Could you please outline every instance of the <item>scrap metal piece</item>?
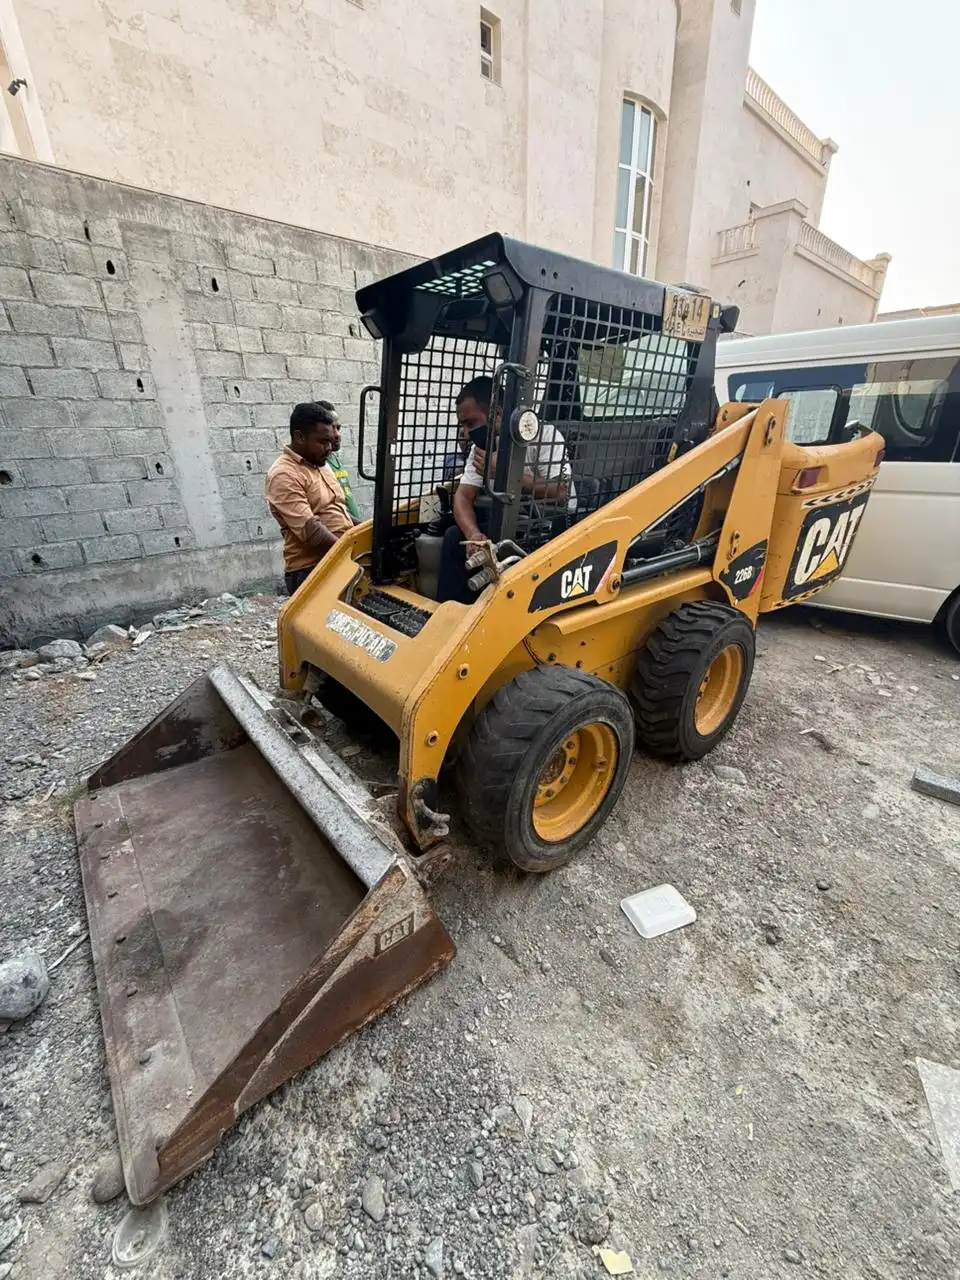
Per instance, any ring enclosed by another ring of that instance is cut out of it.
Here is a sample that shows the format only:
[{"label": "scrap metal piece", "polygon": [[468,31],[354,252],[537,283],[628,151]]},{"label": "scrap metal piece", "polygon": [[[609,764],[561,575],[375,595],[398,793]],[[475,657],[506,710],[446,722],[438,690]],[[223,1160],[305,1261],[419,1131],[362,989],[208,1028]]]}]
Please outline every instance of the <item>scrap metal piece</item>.
[{"label": "scrap metal piece", "polygon": [[948,775],[940,774],[926,766],[920,765],[915,770],[911,783],[912,788],[921,793],[955,804],[960,805],[960,778]]},{"label": "scrap metal piece", "polygon": [[950,1182],[954,1191],[960,1191],[960,1071],[922,1058],[916,1058],[916,1064]]}]

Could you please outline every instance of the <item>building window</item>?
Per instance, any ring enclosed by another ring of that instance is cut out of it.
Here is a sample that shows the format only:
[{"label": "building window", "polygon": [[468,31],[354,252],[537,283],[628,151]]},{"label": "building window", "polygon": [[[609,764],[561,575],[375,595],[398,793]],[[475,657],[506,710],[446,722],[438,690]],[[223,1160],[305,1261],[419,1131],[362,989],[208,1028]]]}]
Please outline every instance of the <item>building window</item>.
[{"label": "building window", "polygon": [[485,9],[480,10],[480,68],[482,77],[494,83],[500,84],[500,57],[501,51],[500,22],[497,17]]},{"label": "building window", "polygon": [[741,12],[741,0],[731,0],[731,7],[735,15],[740,16]]},{"label": "building window", "polygon": [[638,275],[644,275],[648,253],[655,130],[655,119],[648,109],[628,100],[623,100],[622,109],[614,243],[614,267]]}]

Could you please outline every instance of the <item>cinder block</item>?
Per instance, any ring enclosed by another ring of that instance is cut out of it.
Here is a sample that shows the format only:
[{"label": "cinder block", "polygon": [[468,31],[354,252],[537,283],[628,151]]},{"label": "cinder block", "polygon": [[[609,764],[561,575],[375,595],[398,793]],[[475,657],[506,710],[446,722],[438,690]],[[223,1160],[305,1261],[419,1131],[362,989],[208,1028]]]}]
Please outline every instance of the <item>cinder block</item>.
[{"label": "cinder block", "polygon": [[35,270],[32,275],[34,290],[39,301],[51,305],[78,306],[83,307],[98,308],[103,304],[98,280],[74,274],[56,274]]},{"label": "cinder block", "polygon": [[84,512],[113,510],[128,505],[125,485],[121,483],[100,483],[65,489],[70,512]]},{"label": "cinder block", "polygon": [[280,279],[273,277],[255,277],[253,283],[254,294],[259,301],[271,302],[294,303],[299,300],[297,284],[292,281]]},{"label": "cinder block", "polygon": [[159,529],[161,524],[158,508],[152,507],[131,508],[127,507],[112,511],[103,512],[103,517],[107,532],[111,534],[136,533]]},{"label": "cinder block", "polygon": [[202,397],[204,404],[222,403],[227,400],[227,396],[225,386],[222,380],[213,378],[202,378],[201,383]]},{"label": "cinder block", "polygon": [[358,361],[336,360],[328,360],[327,365],[329,378],[333,381],[351,384],[360,385],[369,380],[370,370],[365,370],[362,364]]},{"label": "cinder block", "polygon": [[242,362],[244,375],[248,378],[283,378],[286,374],[286,356],[274,354],[260,354],[252,353],[243,355]]},{"label": "cinder block", "polygon": [[134,312],[128,311],[113,312],[108,317],[112,334],[115,341],[123,343],[129,342],[138,343],[143,342],[143,335],[139,317]]},{"label": "cinder block", "polygon": [[73,409],[74,417],[78,427],[82,429],[95,428],[129,428],[135,425],[134,406],[128,402],[101,399],[96,401],[76,404]]},{"label": "cinder block", "polygon": [[217,268],[226,265],[222,247],[217,241],[205,237],[175,232],[171,236],[172,248],[177,258],[192,261],[203,267]]},{"label": "cinder block", "polygon": [[[11,398],[0,402],[0,413],[8,427],[28,429],[39,427],[70,427],[73,422],[70,411],[70,406],[65,402],[49,401],[28,397],[20,399]],[[31,456],[46,456],[45,452],[41,454]]]},{"label": "cinder block", "polygon": [[343,310],[331,310],[323,313],[323,331],[329,334],[345,338],[356,337],[362,330],[359,320],[354,316],[354,308],[352,304],[347,308]]},{"label": "cinder block", "polygon": [[282,427],[287,428],[291,411],[294,405],[310,399],[310,384],[283,382],[277,382],[273,384],[275,390],[278,388],[295,389],[295,393],[268,405],[254,405],[253,416],[254,425],[261,428],[268,428],[272,430]]},{"label": "cinder block", "polygon": [[241,378],[243,371],[239,355],[232,352],[202,350],[196,353],[197,366],[201,374],[208,377],[233,378]]},{"label": "cinder block", "polygon": [[[0,400],[7,397],[20,398],[28,397],[30,390],[23,372],[18,366],[0,366]],[[2,407],[0,407],[0,414],[2,414]]]},{"label": "cinder block", "polygon": [[241,379],[231,380],[226,381],[225,387],[228,401],[239,401],[243,403],[268,403],[271,399],[271,382],[264,380]]},{"label": "cinder block", "polygon": [[276,329],[282,326],[282,315],[280,307],[276,303],[260,302],[248,302],[238,301],[234,304],[237,323],[241,325]]},{"label": "cinder block", "polygon": [[327,359],[344,359],[344,339],[326,334],[312,334],[305,335],[306,351],[309,356],[320,357]]},{"label": "cinder block", "polygon": [[194,548],[195,542],[192,531],[187,528],[177,530],[149,532],[139,535],[144,555],[164,554]]},{"label": "cinder block", "polygon": [[59,488],[20,489],[6,486],[0,492],[0,515],[4,520],[65,513],[67,507],[63,494]]},{"label": "cinder block", "polygon": [[82,548],[87,563],[100,563],[119,560],[140,558],[141,552],[140,544],[136,535],[108,536],[82,541]]},{"label": "cinder block", "polygon": [[89,457],[112,457],[111,434],[103,429],[81,429],[75,428],[68,430],[56,429],[47,431],[46,435],[50,446],[52,456],[66,458]]},{"label": "cinder block", "polygon": [[139,223],[128,223],[121,226],[121,234],[124,250],[131,259],[160,263],[168,262],[172,256],[172,238],[170,232],[162,228]]},{"label": "cinder block", "polygon": [[20,207],[20,219],[25,229],[32,234],[48,238],[84,241],[83,218],[77,213],[63,211],[24,200]]},{"label": "cinder block", "polygon": [[[284,406],[284,410],[287,415],[294,404],[312,401],[318,397],[313,383],[302,380],[287,379],[272,381],[270,385],[274,401],[278,405]],[[327,393],[324,385],[323,394],[319,398],[332,399]]]},{"label": "cinder block", "polygon": [[196,294],[188,293],[185,297],[185,313],[189,320],[226,324],[234,321],[233,303],[230,299],[221,295],[209,296],[202,294]]},{"label": "cinder block", "polygon": [[340,310],[341,302],[341,290],[331,285],[322,285],[300,284],[298,288],[300,301],[303,306],[322,311]]},{"label": "cinder block", "polygon": [[13,300],[6,305],[13,329],[22,334],[30,334],[68,336],[77,335],[80,331],[80,320],[77,311],[64,307],[53,307],[30,301],[19,301]]},{"label": "cinder block", "polygon": [[24,487],[25,484],[21,464],[0,454],[0,486]]},{"label": "cinder block", "polygon": [[141,481],[131,481],[127,483],[127,491],[130,505],[137,507],[143,507],[161,504],[167,502],[178,502],[180,498],[178,487],[173,479],[156,477]]},{"label": "cinder block", "polygon": [[247,326],[238,325],[236,329],[240,345],[240,350],[245,353],[258,353],[263,351],[263,342],[261,330]]},{"label": "cinder block", "polygon": [[0,332],[10,332],[12,328],[12,325],[4,305],[1,301],[0,304]]},{"label": "cinder block", "polygon": [[112,482],[147,479],[147,465],[145,457],[134,455],[127,457],[115,457],[90,460],[88,464],[92,479],[97,482]]},{"label": "cinder block", "polygon": [[185,508],[179,503],[167,503],[158,508],[162,527],[168,529],[181,529],[190,527],[190,522]]},{"label": "cinder block", "polygon": [[40,540],[40,522],[34,518],[10,518],[0,519],[0,548],[10,550],[22,547],[29,547]]},{"label": "cinder block", "polygon": [[379,353],[376,345],[372,339],[352,338],[347,337],[342,339],[344,354],[348,360],[356,360],[362,362],[379,360]]},{"label": "cinder block", "polygon": [[317,279],[317,265],[313,259],[303,255],[282,255],[277,257],[275,264],[276,273],[277,277],[304,283],[314,283]]},{"label": "cinder block", "polygon": [[265,521],[270,520],[268,507],[264,498],[238,497],[236,498],[224,498],[223,503],[224,517],[229,520],[252,519],[258,521]]},{"label": "cinder block", "polygon": [[104,371],[97,374],[97,380],[101,395],[109,399],[133,400],[141,396],[145,399],[156,399],[156,391],[152,377],[148,372],[138,373],[123,371]]},{"label": "cinder block", "polygon": [[0,580],[7,579],[11,579],[19,573],[19,567],[13,552],[7,551],[0,551]]},{"label": "cinder block", "polygon": [[239,353],[241,349],[240,337],[236,324],[217,324],[213,326],[215,337],[215,347],[222,351]]},{"label": "cinder block", "polygon": [[0,297],[7,299],[32,299],[33,295],[27,271],[19,267],[9,266],[0,266]]},{"label": "cinder block", "polygon": [[119,219],[110,216],[88,215],[85,219],[85,234],[89,231],[89,238],[92,244],[123,250],[123,243]]},{"label": "cinder block", "polygon": [[24,459],[49,457],[51,453],[49,442],[44,434],[34,429],[21,430],[11,429],[0,429],[0,459]]},{"label": "cinder block", "polygon": [[22,231],[0,231],[0,264],[8,266],[30,267],[31,263],[27,237]]},{"label": "cinder block", "polygon": [[57,242],[41,236],[28,236],[27,240],[29,260],[25,265],[33,269],[49,270],[55,272],[63,270]]},{"label": "cinder block", "polygon": [[221,475],[218,480],[218,489],[222,498],[241,497],[245,495],[244,484],[244,476],[242,472],[230,475]]},{"label": "cinder block", "polygon": [[266,330],[261,333],[265,352],[289,355],[309,354],[306,347],[306,335],[299,333],[293,333],[282,330]]},{"label": "cinder block", "polygon": [[83,400],[95,398],[98,393],[92,373],[78,370],[58,369],[30,369],[28,373],[36,395],[43,398]]},{"label": "cinder block", "polygon": [[135,429],[112,432],[115,451],[118,456],[131,456],[142,455],[147,456],[157,453],[161,453],[165,450],[166,442],[163,431],[156,429]]},{"label": "cinder block", "polygon": [[40,523],[44,538],[51,542],[57,542],[99,536],[105,532],[102,515],[98,512],[84,512],[50,516],[41,518]]},{"label": "cinder block", "polygon": [[230,296],[236,301],[250,301],[254,300],[253,279],[249,276],[235,271],[231,271],[226,274],[227,285]]},{"label": "cinder block", "polygon": [[245,473],[253,473],[258,464],[258,457],[256,453],[246,454],[231,452],[223,452],[214,455],[215,467],[219,477],[226,477],[239,476]]},{"label": "cinder block", "polygon": [[103,269],[94,256],[91,244],[66,241],[61,241],[60,246],[61,259],[67,272],[96,277],[103,274]]},{"label": "cinder block", "polygon": [[62,366],[71,369],[88,369],[92,370],[115,369],[120,366],[115,343],[83,338],[54,337],[53,344],[58,363]]},{"label": "cinder block", "polygon": [[272,259],[248,253],[228,244],[225,248],[227,263],[230,268],[250,275],[261,276],[272,276],[274,272],[274,264]]},{"label": "cinder block", "polygon": [[200,321],[188,323],[188,330],[190,334],[192,346],[196,349],[214,349],[218,346],[215,335],[215,328],[212,324]]},{"label": "cinder block", "polygon": [[109,313],[124,313],[133,311],[136,307],[132,288],[128,281],[124,281],[108,278],[100,280],[99,285],[103,300],[103,304]]},{"label": "cinder block", "polygon": [[[324,332],[324,312],[306,307],[298,307],[282,305],[281,309],[282,317],[282,327],[291,332],[317,333]],[[280,325],[264,325],[263,328],[278,328]]]},{"label": "cinder block", "polygon": [[2,333],[0,337],[0,364],[38,367],[39,366],[53,366],[55,362],[49,339],[42,336],[28,336],[11,333]]},{"label": "cinder block", "polygon": [[220,405],[213,405],[205,408],[205,416],[210,426],[216,429],[227,429],[250,426],[253,420],[253,410],[251,406],[239,403],[227,403]]},{"label": "cinder block", "polygon": [[309,356],[300,357],[291,355],[288,359],[288,368],[291,379],[297,379],[308,380],[312,382],[322,382],[334,374],[328,372],[328,363],[324,358]]},{"label": "cinder block", "polygon": [[[87,464],[83,461],[75,459],[61,459],[55,458],[43,460],[25,460],[20,464],[22,473],[27,484],[34,488],[40,488],[65,485],[76,485],[89,482],[91,475]],[[39,512],[29,514],[45,514]],[[58,506],[58,510],[65,509]]]},{"label": "cinder block", "polygon": [[257,449],[269,449],[273,447],[275,439],[273,432],[267,429],[239,429],[232,433],[233,446],[235,451],[239,453],[246,453],[255,456]]},{"label": "cinder block", "polygon": [[197,264],[190,262],[177,262],[177,274],[181,285],[184,289],[199,292],[201,287],[199,268]]},{"label": "cinder block", "polygon": [[[111,315],[104,310],[80,309],[76,314],[79,319],[80,331],[83,337],[112,342],[116,340],[115,328],[111,321]],[[53,313],[66,317],[71,314],[66,308],[50,308]]]},{"label": "cinder block", "polygon": [[18,551],[15,555],[23,573],[36,573],[52,570],[77,567],[84,563],[80,545],[75,542],[62,542],[60,543],[44,543],[38,546]]},{"label": "cinder block", "polygon": [[132,372],[140,372],[149,368],[149,355],[146,345],[141,343],[122,343],[119,348],[120,354],[120,362],[123,369]]},{"label": "cinder block", "polygon": [[248,537],[252,540],[279,541],[280,535],[279,529],[267,510],[267,514],[265,518],[247,520]]},{"label": "cinder block", "polygon": [[137,426],[149,429],[162,431],[166,425],[164,412],[158,402],[154,400],[148,400],[143,397],[138,397],[132,404]]}]

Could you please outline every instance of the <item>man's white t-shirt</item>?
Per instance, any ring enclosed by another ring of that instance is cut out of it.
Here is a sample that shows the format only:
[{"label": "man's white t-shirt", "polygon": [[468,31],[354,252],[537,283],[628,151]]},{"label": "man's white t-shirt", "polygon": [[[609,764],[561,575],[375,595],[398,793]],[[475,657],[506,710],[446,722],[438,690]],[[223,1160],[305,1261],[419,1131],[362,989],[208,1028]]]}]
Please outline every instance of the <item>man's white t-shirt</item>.
[{"label": "man's white t-shirt", "polygon": [[[526,448],[526,469],[538,483],[563,483],[568,486],[567,505],[576,504],[575,490],[572,481],[572,471],[562,434],[551,424],[545,423],[541,425],[540,439]],[[476,446],[471,446],[462,474],[459,478],[460,483],[481,489],[483,485],[483,474],[476,464]]]}]

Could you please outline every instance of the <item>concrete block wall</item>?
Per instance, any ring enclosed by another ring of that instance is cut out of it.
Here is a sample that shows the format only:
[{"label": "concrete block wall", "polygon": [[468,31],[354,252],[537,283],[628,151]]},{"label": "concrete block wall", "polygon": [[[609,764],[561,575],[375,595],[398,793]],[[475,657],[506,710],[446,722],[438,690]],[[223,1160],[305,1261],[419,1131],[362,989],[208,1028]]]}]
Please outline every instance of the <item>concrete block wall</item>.
[{"label": "concrete block wall", "polygon": [[336,402],[344,425],[344,453],[362,509],[369,509],[372,487],[357,474],[356,413],[361,385],[379,380],[379,352],[357,318],[354,293],[365,281],[406,267],[413,259],[382,249],[0,156],[0,642],[24,643],[56,634],[81,634],[104,621],[132,619],[177,599],[275,582],[281,569],[278,532],[263,501],[263,474],[287,439],[290,407],[297,401],[324,398]]}]

